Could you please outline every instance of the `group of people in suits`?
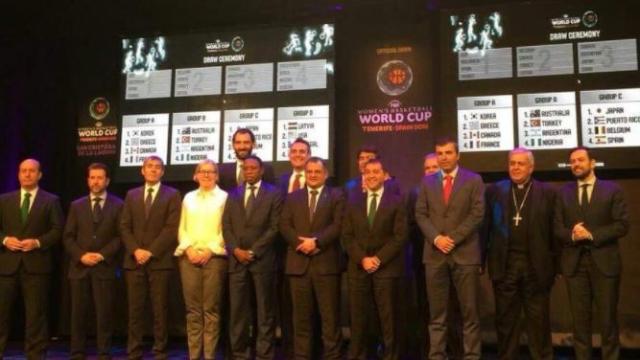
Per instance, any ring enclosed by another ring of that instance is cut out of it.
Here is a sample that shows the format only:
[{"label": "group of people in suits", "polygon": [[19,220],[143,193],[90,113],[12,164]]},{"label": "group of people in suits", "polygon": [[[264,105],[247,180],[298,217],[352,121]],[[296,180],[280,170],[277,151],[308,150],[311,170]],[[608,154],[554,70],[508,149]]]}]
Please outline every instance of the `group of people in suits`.
[{"label": "group of people in suits", "polygon": [[[530,352],[533,359],[552,359],[549,307],[550,288],[560,273],[566,278],[574,324],[574,346],[577,359],[591,359],[592,318],[596,316],[601,324],[603,359],[616,359],[619,354],[617,306],[621,267],[617,241],[628,232],[628,216],[622,190],[615,184],[595,177],[595,159],[588,148],[572,148],[568,158],[576,180],[557,190],[533,178],[534,158],[531,151],[519,147],[508,153],[508,178],[485,187],[479,175],[458,165],[460,156],[456,142],[449,138],[437,140],[434,153],[425,156],[424,177],[418,187],[405,197],[396,180],[387,173],[376,149],[365,147],[358,152],[359,175],[341,189],[328,185],[329,171],[323,159],[311,156],[310,143],[300,138],[289,145],[291,171],[275,180],[272,167],[252,153],[256,143],[252,131],[240,128],[231,138],[237,162],[219,165],[206,159],[196,165],[193,178],[199,187],[182,197],[177,190],[162,183],[164,160],[153,155],[146,158],[140,170],[145,184],[129,191],[123,201],[107,191],[110,179],[109,168],[97,162],[87,168],[88,195],[71,203],[65,225],[59,199],[37,187],[42,175],[39,162],[29,158],[19,165],[20,190],[0,195],[0,359],[5,351],[15,292],[21,292],[25,306],[25,353],[30,360],[44,358],[47,342],[47,296],[52,270],[52,248],[62,239],[68,255],[72,310],[70,358],[85,359],[88,310],[92,301],[96,310],[97,356],[110,359],[116,267],[124,269],[128,303],[128,358],[142,358],[146,303],[150,301],[153,317],[154,357],[167,358],[169,279],[177,263],[185,302],[188,351],[190,359],[213,359],[220,340],[225,292],[229,300],[229,357],[235,359],[273,359],[278,309],[283,331],[290,330],[291,359],[311,359],[320,347],[323,359],[343,358],[340,318],[340,280],[346,264],[350,325],[349,359],[366,359],[368,322],[378,319],[382,335],[381,356],[385,359],[399,359],[398,282],[407,269],[405,252],[411,236],[418,236],[426,296],[429,359],[463,358],[476,360],[482,357],[479,310],[479,277],[488,268],[496,300],[496,324],[499,359],[516,359],[520,343],[521,316],[524,312]],[[281,287],[291,304],[290,328],[282,308]],[[279,243],[285,244],[285,254],[281,254]],[[373,304],[375,313],[363,311]]]}]

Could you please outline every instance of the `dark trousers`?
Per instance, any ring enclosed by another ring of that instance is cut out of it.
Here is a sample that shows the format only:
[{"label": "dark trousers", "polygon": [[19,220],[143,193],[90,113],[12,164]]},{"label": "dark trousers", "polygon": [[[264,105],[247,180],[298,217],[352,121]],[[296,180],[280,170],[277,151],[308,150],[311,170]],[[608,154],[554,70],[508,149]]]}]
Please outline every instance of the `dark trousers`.
[{"label": "dark trousers", "polygon": [[[250,330],[254,317],[257,323],[255,334],[256,341],[255,354],[255,359],[273,359],[275,352],[274,348],[275,336],[274,280],[275,272],[252,272],[243,267],[240,271],[229,273],[230,315],[230,340],[233,359],[251,359],[251,341]],[[255,304],[255,311],[252,305]]]},{"label": "dark trousers", "polygon": [[549,287],[540,285],[526,254],[510,253],[507,259],[506,271],[503,277],[493,283],[496,305],[496,329],[498,341],[498,358],[506,360],[518,358],[521,330],[520,321],[522,312],[524,311],[531,359],[553,359],[549,313]]},{"label": "dark trousers", "polygon": [[128,309],[128,336],[127,351],[129,359],[141,359],[143,354],[142,348],[145,325],[145,311],[147,298],[149,298],[153,315],[153,327],[154,343],[152,350],[156,359],[167,359],[167,353],[168,332],[167,325],[168,311],[169,281],[171,270],[150,270],[144,267],[138,269],[125,271],[125,278],[127,287]]},{"label": "dark trousers", "polygon": [[340,293],[340,283],[338,274],[323,275],[319,274],[308,273],[300,276],[289,276],[293,309],[294,339],[294,359],[311,359],[314,347],[314,341],[318,336],[314,334],[314,319],[315,307],[317,306],[321,322],[321,335],[323,347],[323,359],[340,359],[341,336],[339,323]]},{"label": "dark trousers", "polygon": [[620,280],[619,276],[608,277],[602,274],[593,261],[589,252],[585,252],[581,255],[575,274],[566,277],[569,295],[570,305],[573,316],[574,346],[576,360],[592,359],[592,301],[595,301],[596,308],[595,315],[601,324],[602,350],[602,359],[612,360],[618,359],[620,350],[617,317],[617,311]]},{"label": "dark trousers", "polygon": [[464,359],[479,359],[481,355],[481,343],[478,308],[477,304],[479,281],[479,265],[462,265],[454,263],[450,257],[444,262],[437,265],[425,265],[426,283],[429,306],[429,330],[430,342],[429,359],[447,359],[446,351],[448,327],[448,310],[450,302],[450,287],[451,281],[455,287],[461,312],[464,355]]},{"label": "dark trousers", "polygon": [[100,359],[109,359],[110,355],[111,343],[113,331],[113,296],[115,289],[115,279],[101,279],[97,277],[91,272],[86,277],[79,279],[70,279],[71,299],[71,333],[70,356],[73,359],[84,359],[86,356],[85,350],[88,320],[88,314],[91,302],[93,302],[96,315],[96,336],[97,354]]},{"label": "dark trousers", "polygon": [[383,335],[384,351],[383,360],[399,359],[399,351],[396,324],[397,317],[394,299],[397,293],[397,286],[398,278],[378,278],[371,275],[364,276],[349,274],[349,291],[351,326],[351,337],[348,358],[365,360],[366,356],[367,305],[373,302],[376,308]]},{"label": "dark trousers", "polygon": [[25,309],[25,353],[27,359],[45,359],[48,336],[47,307],[50,296],[49,292],[50,274],[28,274],[22,265],[16,273],[9,275],[0,275],[0,358],[2,358],[6,347],[10,326],[10,320],[15,296],[19,288],[23,297]]}]

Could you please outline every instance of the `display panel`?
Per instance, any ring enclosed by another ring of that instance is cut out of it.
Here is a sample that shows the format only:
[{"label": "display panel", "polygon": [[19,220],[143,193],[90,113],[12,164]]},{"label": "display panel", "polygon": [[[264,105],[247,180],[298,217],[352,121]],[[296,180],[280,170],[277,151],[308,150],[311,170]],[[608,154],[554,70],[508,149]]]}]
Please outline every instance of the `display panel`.
[{"label": "display panel", "polygon": [[206,157],[219,162],[235,162],[235,156],[231,144],[231,135],[239,128],[250,128],[256,136],[256,147],[254,153],[273,165],[276,170],[288,168],[287,147],[299,136],[311,142],[313,154],[328,159],[332,168],[334,93],[334,24],[319,24],[293,27],[277,27],[173,36],[127,38],[122,40],[119,154],[119,165],[115,173],[116,180],[121,182],[140,181],[139,167],[146,156],[159,155],[167,164],[165,180],[188,180],[192,178],[194,164]]},{"label": "display panel", "polygon": [[578,0],[562,3],[528,2],[443,11],[440,20],[441,44],[441,121],[433,126],[437,133],[457,138],[460,146],[462,164],[482,172],[506,171],[506,153],[515,146],[531,148],[536,156],[536,169],[549,171],[567,168],[567,149],[581,145],[593,148],[599,166],[610,169],[640,168],[640,129],[636,124],[638,113],[638,86],[640,75],[638,71],[637,32],[625,24],[633,23],[633,14],[622,4],[600,1],[586,5]]}]

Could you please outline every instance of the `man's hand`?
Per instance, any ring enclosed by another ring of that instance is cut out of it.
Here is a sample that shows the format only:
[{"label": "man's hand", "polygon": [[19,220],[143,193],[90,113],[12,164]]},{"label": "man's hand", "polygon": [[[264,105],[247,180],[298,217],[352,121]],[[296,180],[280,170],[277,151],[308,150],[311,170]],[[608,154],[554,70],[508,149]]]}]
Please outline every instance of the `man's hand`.
[{"label": "man's hand", "polygon": [[373,273],[378,270],[379,267],[381,262],[380,262],[379,258],[378,258],[374,256],[372,257],[366,257],[362,259],[361,264],[364,270],[369,274]]},{"label": "man's hand", "polygon": [[11,251],[22,251],[23,243],[15,237],[7,237],[4,246]]},{"label": "man's hand", "polygon": [[592,236],[590,232],[585,227],[583,222],[581,222],[575,225],[574,226],[572,232],[572,237],[573,241],[578,241],[591,240]]},{"label": "man's hand", "polygon": [[138,265],[143,265],[147,263],[150,259],[152,255],[153,254],[149,251],[142,249],[139,248],[134,251],[134,256]]},{"label": "man's hand", "polygon": [[249,264],[251,262],[255,259],[254,258],[249,250],[244,250],[239,248],[235,248],[233,252],[233,254],[239,262],[245,265]]},{"label": "man's hand", "polygon": [[22,249],[20,249],[24,252],[29,252],[39,247],[38,242],[36,239],[24,239],[21,241]]},{"label": "man's hand", "polygon": [[435,245],[439,250],[445,254],[447,254],[452,251],[455,246],[455,242],[450,237],[443,235],[441,235],[437,237],[435,241]]},{"label": "man's hand", "polygon": [[83,254],[80,260],[83,265],[90,267],[92,267],[96,265],[103,260],[103,256],[98,253],[86,252],[88,253]]},{"label": "man's hand", "polygon": [[299,251],[307,255],[310,255],[317,249],[316,244],[316,238],[299,236],[298,238],[301,242],[301,243],[296,249],[296,251]]}]

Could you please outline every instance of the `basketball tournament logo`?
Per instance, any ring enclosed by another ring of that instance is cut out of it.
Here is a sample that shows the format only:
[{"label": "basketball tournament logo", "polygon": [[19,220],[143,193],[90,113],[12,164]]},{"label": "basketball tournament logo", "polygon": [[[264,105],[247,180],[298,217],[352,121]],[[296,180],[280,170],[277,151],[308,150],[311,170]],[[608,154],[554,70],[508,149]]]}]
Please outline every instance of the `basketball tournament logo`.
[{"label": "basketball tournament logo", "polygon": [[413,81],[413,73],[411,67],[401,60],[392,60],[383,64],[378,71],[377,76],[377,83],[380,90],[387,95],[392,96],[397,96],[402,94],[408,90],[411,86]]},{"label": "basketball tournament logo", "polygon": [[110,111],[110,105],[107,99],[103,97],[99,97],[92,100],[89,106],[89,112],[91,117],[96,120],[95,127],[102,127],[102,120],[107,117]]}]

